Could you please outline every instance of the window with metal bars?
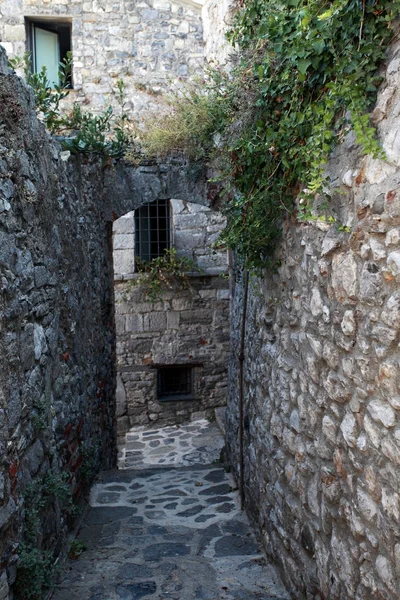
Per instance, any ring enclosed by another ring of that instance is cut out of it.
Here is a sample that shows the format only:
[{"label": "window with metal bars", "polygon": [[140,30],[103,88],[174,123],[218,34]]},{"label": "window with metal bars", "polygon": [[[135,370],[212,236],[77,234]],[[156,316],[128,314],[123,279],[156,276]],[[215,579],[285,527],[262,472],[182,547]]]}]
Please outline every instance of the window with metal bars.
[{"label": "window with metal bars", "polygon": [[161,401],[173,401],[190,400],[194,399],[193,394],[193,371],[192,367],[180,366],[169,366],[157,369],[158,399]]},{"label": "window with metal bars", "polygon": [[148,262],[163,255],[164,251],[170,248],[171,241],[170,224],[170,205],[169,200],[159,200],[135,210],[135,254],[141,261]]}]

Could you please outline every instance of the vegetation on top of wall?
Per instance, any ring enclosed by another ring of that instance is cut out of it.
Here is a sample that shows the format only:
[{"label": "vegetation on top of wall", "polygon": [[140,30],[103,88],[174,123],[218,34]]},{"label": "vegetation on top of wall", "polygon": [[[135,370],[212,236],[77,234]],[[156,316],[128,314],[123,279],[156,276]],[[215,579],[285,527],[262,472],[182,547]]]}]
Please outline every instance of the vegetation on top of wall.
[{"label": "vegetation on top of wall", "polygon": [[[400,14],[400,0],[247,0],[237,15],[228,37],[238,50],[238,62],[228,75],[215,70],[197,98],[191,98],[192,115],[195,120],[198,105],[209,107],[208,118],[202,118],[206,126],[195,134],[206,155],[216,157],[223,173],[228,225],[221,239],[246,259],[249,267],[263,267],[272,253],[281,233],[282,218],[293,212],[294,199],[300,195],[300,217],[306,218],[311,215],[314,201],[324,198],[325,165],[332,150],[352,128],[363,153],[384,158],[369,115],[382,79],[378,69],[385,57],[386,48],[394,36],[394,21]],[[154,140],[160,136],[159,149],[192,148],[194,139],[187,126],[185,136],[175,137],[163,134],[166,125],[172,122],[168,116],[163,123],[155,124],[156,132],[146,133]],[[183,123],[190,122],[188,98],[177,99],[174,109],[174,122],[179,123],[180,115],[184,115]]]},{"label": "vegetation on top of wall", "polygon": [[164,104],[160,114],[149,114],[144,123],[144,130],[139,133],[143,151],[148,155],[164,155],[174,150],[184,150],[190,159],[199,160],[206,158],[212,151],[217,124],[223,125],[228,117],[226,100],[221,92],[222,77],[219,82],[215,72],[210,72],[211,76],[207,81],[196,80],[181,90],[177,90],[164,100]]},{"label": "vegetation on top of wall", "polygon": [[86,153],[97,154],[107,157],[122,158],[132,145],[132,138],[131,123],[126,108],[125,85],[122,79],[118,79],[115,94],[120,114],[116,115],[112,107],[107,107],[100,115],[82,111],[81,106],[76,101],[69,115],[61,110],[61,103],[70,93],[70,80],[72,65],[72,53],[68,52],[66,58],[59,65],[59,84],[52,86],[48,80],[46,66],[37,73],[33,72],[32,67],[30,53],[26,52],[22,57],[16,57],[8,61],[12,69],[23,68],[26,82],[32,89],[34,94],[36,111],[52,134],[61,136],[60,141],[63,149],[68,150],[72,153]]},{"label": "vegetation on top of wall", "polygon": [[188,274],[193,272],[199,275],[203,272],[194,261],[189,258],[178,256],[177,252],[175,248],[165,249],[162,255],[148,262],[142,261],[138,258],[135,259],[135,270],[139,272],[139,277],[131,281],[132,286],[143,286],[143,290],[145,295],[150,302],[155,302],[161,300],[164,293],[173,290],[192,290]]}]

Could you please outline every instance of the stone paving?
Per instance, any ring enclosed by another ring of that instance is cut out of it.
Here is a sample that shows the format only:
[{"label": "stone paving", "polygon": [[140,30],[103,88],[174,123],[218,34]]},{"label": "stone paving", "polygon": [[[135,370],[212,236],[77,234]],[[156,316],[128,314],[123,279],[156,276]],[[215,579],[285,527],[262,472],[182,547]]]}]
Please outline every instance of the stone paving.
[{"label": "stone paving", "polygon": [[197,419],[184,425],[172,426],[156,429],[150,429],[143,426],[133,428],[125,435],[125,444],[120,450],[118,465],[119,469],[155,466],[189,466],[197,464],[210,464],[219,459],[224,443],[223,439],[215,422],[211,423],[205,419]]},{"label": "stone paving", "polygon": [[[76,539],[87,547],[77,560],[68,559],[52,600],[218,600],[289,600],[289,596],[282,585],[274,566],[269,563],[261,551],[245,515],[240,509],[237,489],[233,480],[220,464],[198,464],[190,466],[157,466],[150,468],[143,467],[142,462],[149,459],[148,447],[151,441],[143,429],[140,439],[146,439],[145,448],[137,461],[135,470],[122,470],[103,473],[98,483],[92,488],[90,500],[91,508]],[[214,437],[210,446],[215,450],[221,446],[221,437],[213,424],[198,422],[188,447],[188,456],[180,452],[180,463],[193,460],[193,441]],[[158,440],[176,439],[176,428],[166,428],[157,431]],[[176,455],[167,459],[178,463]],[[190,425],[178,428],[188,432]]]}]

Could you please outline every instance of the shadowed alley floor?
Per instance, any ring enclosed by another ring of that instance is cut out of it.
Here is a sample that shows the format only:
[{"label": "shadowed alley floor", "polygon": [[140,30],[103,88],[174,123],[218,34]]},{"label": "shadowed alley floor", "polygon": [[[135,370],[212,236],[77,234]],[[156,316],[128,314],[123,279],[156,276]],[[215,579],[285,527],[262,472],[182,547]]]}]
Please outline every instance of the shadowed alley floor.
[{"label": "shadowed alley floor", "polygon": [[[136,454],[137,468],[103,473],[98,483],[92,488],[90,502],[91,507],[77,538],[87,548],[77,560],[67,559],[59,586],[53,596],[53,600],[212,600],[288,600],[289,596],[282,585],[275,569],[261,552],[246,516],[240,510],[238,496],[233,480],[219,464],[201,464],[209,455],[207,451],[200,450],[196,457],[199,463],[193,465],[193,445],[189,437],[189,445],[181,447],[184,451],[170,457],[174,465],[150,468],[144,466],[148,459],[152,441],[158,440],[165,446],[173,446],[182,435],[192,433],[197,450],[208,447],[209,452],[221,447],[221,435],[215,424],[198,421],[179,428],[171,427],[160,430],[141,430],[140,442],[145,445],[135,447],[143,455]],[[168,438],[176,441],[163,444]]]}]

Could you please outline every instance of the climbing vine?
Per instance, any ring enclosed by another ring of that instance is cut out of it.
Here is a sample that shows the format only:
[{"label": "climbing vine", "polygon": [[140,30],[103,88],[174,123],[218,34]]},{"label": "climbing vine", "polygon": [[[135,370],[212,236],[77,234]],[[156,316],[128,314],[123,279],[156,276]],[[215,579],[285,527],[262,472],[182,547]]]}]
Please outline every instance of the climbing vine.
[{"label": "climbing vine", "polygon": [[394,36],[393,23],[400,13],[400,1],[366,0],[284,0],[249,0],[237,17],[228,38],[240,49],[241,60],[234,72],[232,107],[241,117],[238,135],[230,130],[229,161],[234,186],[237,192],[227,204],[229,223],[224,235],[225,242],[247,258],[251,266],[261,266],[270,255],[281,230],[282,216],[292,212],[294,198],[300,194],[303,218],[311,211],[313,201],[322,196],[325,180],[324,167],[332,150],[352,127],[363,153],[383,158],[369,114],[382,79],[378,69],[384,59],[387,46]]},{"label": "climbing vine", "polygon": [[[216,69],[210,73],[202,92],[208,99],[200,105],[207,108],[213,120],[203,118],[208,143],[200,132],[196,132],[196,139],[219,166],[224,184],[228,222],[222,241],[246,258],[249,267],[263,267],[272,253],[281,232],[283,216],[293,213],[294,198],[300,197],[300,218],[310,217],[315,199],[323,204],[326,162],[332,150],[350,130],[354,131],[362,152],[384,158],[369,115],[382,79],[378,69],[384,60],[387,47],[395,35],[395,20],[400,14],[400,0],[246,0],[237,15],[228,37],[238,51],[238,62],[228,74]],[[177,98],[172,116],[168,115],[151,138],[162,137],[161,149],[165,151],[166,135],[162,136],[165,125],[178,123],[180,113],[185,115],[184,122],[190,122],[188,115],[191,105],[194,120],[199,104],[192,96]],[[181,147],[192,150],[193,138],[188,130],[186,137],[181,135]]]}]

